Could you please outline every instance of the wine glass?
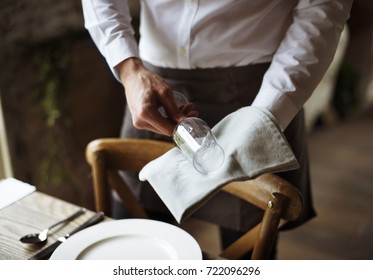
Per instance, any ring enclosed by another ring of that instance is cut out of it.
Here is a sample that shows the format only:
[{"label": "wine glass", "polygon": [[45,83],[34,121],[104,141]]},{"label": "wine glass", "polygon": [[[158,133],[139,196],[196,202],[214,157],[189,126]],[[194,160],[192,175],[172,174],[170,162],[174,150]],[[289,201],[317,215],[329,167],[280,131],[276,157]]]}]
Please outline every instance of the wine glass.
[{"label": "wine glass", "polygon": [[212,173],[223,165],[225,156],[224,151],[218,143],[216,138],[207,123],[201,119],[196,117],[189,117],[180,122],[175,128],[173,134],[173,139],[175,143],[184,155],[191,160],[195,169],[201,173],[206,174]]},{"label": "wine glass", "polygon": [[[189,102],[187,98],[181,93],[177,91],[173,91],[174,99],[176,104],[178,108],[181,108],[183,105],[188,103]],[[163,106],[162,106],[158,108],[159,113],[165,118],[167,118],[167,115],[165,110]]]}]

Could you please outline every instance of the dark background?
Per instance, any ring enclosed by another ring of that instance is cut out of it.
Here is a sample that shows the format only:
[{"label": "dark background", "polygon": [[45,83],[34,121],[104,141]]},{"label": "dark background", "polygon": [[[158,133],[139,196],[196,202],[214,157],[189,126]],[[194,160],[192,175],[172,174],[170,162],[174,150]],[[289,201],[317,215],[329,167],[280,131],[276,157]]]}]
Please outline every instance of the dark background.
[{"label": "dark background", "polygon": [[[92,180],[89,167],[85,159],[85,146],[94,138],[118,136],[124,104],[123,88],[113,77],[103,58],[98,52],[84,28],[80,1],[76,0],[55,1],[51,0],[30,1],[26,0],[0,0],[0,64],[1,68],[0,85],[1,98],[13,172],[13,177],[37,186],[38,190],[89,208],[93,209]],[[336,81],[336,91],[333,95],[331,106],[335,115],[334,122],[344,122],[363,108],[372,100],[372,88],[368,85],[372,81],[373,41],[373,6],[372,1],[356,0],[354,4],[349,25],[349,41],[345,56]],[[320,116],[310,132],[331,125]],[[135,22],[137,22],[137,1],[130,1]]]}]

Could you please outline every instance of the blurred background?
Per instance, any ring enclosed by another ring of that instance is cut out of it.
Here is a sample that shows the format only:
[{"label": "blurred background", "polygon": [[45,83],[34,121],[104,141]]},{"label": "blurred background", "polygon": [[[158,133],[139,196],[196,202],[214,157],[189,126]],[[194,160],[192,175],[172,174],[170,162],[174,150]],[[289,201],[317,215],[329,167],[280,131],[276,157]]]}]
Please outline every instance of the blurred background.
[{"label": "blurred background", "polygon": [[[0,179],[11,176],[34,185],[41,191],[68,201],[93,209],[92,180],[89,167],[85,159],[85,147],[92,139],[104,137],[118,137],[125,101],[122,87],[113,77],[103,58],[99,53],[84,28],[80,0],[54,1],[0,0]],[[373,83],[373,1],[355,0],[353,6],[350,19],[341,39],[336,56],[326,75],[305,107],[309,137],[313,191],[318,217],[301,228],[280,234],[279,259],[373,259]],[[138,1],[130,1],[134,24],[138,25]]]}]

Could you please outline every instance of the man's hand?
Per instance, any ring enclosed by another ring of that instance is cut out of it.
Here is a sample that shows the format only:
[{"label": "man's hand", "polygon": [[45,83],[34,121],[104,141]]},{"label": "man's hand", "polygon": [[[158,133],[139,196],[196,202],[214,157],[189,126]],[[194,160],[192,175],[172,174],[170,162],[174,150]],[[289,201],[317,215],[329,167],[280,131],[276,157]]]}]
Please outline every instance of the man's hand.
[{"label": "man's hand", "polygon": [[[188,103],[182,106],[182,108],[178,108],[175,102],[173,91],[161,77],[146,69],[138,58],[129,58],[119,64],[116,68],[118,72],[125,89],[126,100],[132,116],[134,126],[139,129],[149,130],[159,134],[171,136],[174,129],[175,125],[187,117],[194,117],[198,115],[192,103]],[[164,118],[157,109],[162,106],[165,110],[168,118]]]}]

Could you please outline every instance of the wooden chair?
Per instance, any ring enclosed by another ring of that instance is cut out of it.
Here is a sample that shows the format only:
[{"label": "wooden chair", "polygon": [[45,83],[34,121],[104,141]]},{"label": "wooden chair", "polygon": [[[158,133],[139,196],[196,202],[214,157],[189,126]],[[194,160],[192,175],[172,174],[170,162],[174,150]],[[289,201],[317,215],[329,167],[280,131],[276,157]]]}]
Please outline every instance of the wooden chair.
[{"label": "wooden chair", "polygon": [[[295,220],[300,215],[303,205],[302,196],[296,188],[276,175],[272,174],[264,174],[252,180],[232,182],[224,186],[222,190],[240,198],[264,210],[262,221],[223,251],[218,258],[231,259],[237,259],[246,253],[252,250],[252,259],[266,259],[269,255],[278,229],[287,222]],[[93,182],[96,211],[103,211],[110,214],[111,190],[115,189],[124,202],[130,214],[134,217],[147,218],[147,214],[118,174],[118,170],[139,172],[145,164],[163,154],[175,146],[171,143],[153,140],[135,139],[116,139],[109,138],[95,140],[89,143],[86,150],[86,158],[92,169]],[[214,258],[208,252],[204,252],[206,258]]]}]

